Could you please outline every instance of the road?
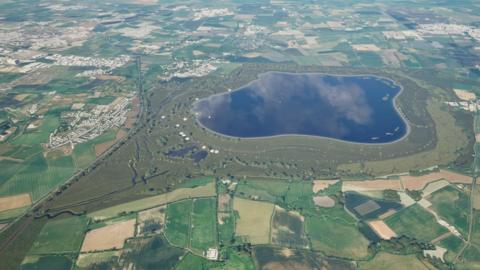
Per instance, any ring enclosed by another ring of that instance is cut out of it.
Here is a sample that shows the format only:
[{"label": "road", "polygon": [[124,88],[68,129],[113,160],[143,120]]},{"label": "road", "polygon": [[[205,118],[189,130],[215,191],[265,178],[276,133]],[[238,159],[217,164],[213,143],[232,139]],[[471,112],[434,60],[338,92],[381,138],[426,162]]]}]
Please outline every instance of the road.
[{"label": "road", "polygon": [[[454,264],[458,263],[462,254],[471,244],[471,238],[474,227],[475,217],[475,212],[473,200],[474,200],[474,192],[476,192],[477,180],[480,169],[479,162],[480,164],[480,153],[477,153],[477,147],[478,143],[475,143],[474,146],[473,176],[471,189],[470,194],[470,204],[469,225],[467,239],[462,248],[458,253],[454,260]],[[480,112],[476,112],[474,119],[473,129],[475,134],[477,133],[476,129],[478,121],[480,116]]]},{"label": "road", "polygon": [[[32,222],[33,216],[26,219],[23,219],[24,216],[19,216],[14,220],[5,228],[1,231],[4,233],[10,226],[18,226],[7,238],[7,240],[0,243],[0,258],[3,252],[9,247],[12,242],[28,228],[28,225]],[[143,85],[143,80],[141,72],[141,57],[137,56],[136,60],[138,76],[137,81],[138,93],[140,101],[141,99],[139,114],[137,120],[140,123],[145,116],[145,104],[146,96],[144,92]],[[82,177],[82,173],[87,172],[94,166],[96,165],[120,144],[124,140],[120,140],[120,141],[116,143],[99,156],[96,159],[91,165],[86,168],[82,170],[78,171],[73,175],[65,182],[62,185],[66,184],[72,181],[78,177]],[[52,189],[52,190],[37,201],[38,202],[33,203],[30,209],[33,209],[43,203],[54,193],[56,189]],[[130,134],[134,134],[136,130],[140,128],[140,124],[139,126],[134,126],[129,132]],[[125,136],[126,139],[130,136]],[[19,224],[23,220],[24,222]],[[105,195],[110,195],[110,193]]]}]

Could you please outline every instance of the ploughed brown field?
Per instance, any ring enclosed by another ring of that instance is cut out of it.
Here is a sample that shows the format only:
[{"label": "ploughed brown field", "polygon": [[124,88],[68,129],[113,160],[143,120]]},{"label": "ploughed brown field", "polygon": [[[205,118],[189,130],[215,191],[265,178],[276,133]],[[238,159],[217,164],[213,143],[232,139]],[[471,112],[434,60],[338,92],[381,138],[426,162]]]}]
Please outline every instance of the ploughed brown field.
[{"label": "ploughed brown field", "polygon": [[28,193],[25,193],[17,195],[2,197],[0,197],[0,212],[12,209],[14,209],[30,205],[31,203],[31,199],[29,194]]},{"label": "ploughed brown field", "polygon": [[404,190],[403,189],[403,188],[400,181],[398,180],[384,180],[381,179],[377,180],[355,181],[344,181],[343,183],[342,190],[345,191],[361,191],[366,190],[364,191],[381,190],[390,189],[400,191]]},{"label": "ploughed brown field", "polygon": [[472,183],[472,177],[445,170],[441,170],[438,172],[433,172],[425,175],[417,176],[409,176],[411,175],[399,176],[403,184],[405,189],[414,190],[422,190],[428,183],[436,181],[441,179],[445,179],[451,183],[468,184]]},{"label": "ploughed brown field", "polygon": [[86,235],[80,252],[98,251],[103,250],[118,249],[122,248],[126,239],[134,236],[135,222],[135,218],[130,220],[124,221],[89,231]]},{"label": "ploughed brown field", "polygon": [[395,232],[386,224],[381,220],[376,220],[368,222],[369,226],[374,230],[377,235],[383,239],[385,239],[387,240],[397,236]]}]

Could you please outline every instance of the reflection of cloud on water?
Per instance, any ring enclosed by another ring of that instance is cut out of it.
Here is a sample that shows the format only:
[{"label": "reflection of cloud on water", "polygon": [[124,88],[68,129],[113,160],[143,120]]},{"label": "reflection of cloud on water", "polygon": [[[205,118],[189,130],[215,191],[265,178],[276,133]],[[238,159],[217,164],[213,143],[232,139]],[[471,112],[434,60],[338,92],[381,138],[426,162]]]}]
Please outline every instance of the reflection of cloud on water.
[{"label": "reflection of cloud on water", "polygon": [[[259,106],[258,110],[265,111],[274,109],[271,107],[281,107],[286,105],[281,101],[291,100],[293,96],[308,95],[316,94],[318,97],[312,96],[311,98],[316,98],[320,97],[330,105],[332,110],[332,116],[342,117],[361,125],[369,124],[372,120],[372,110],[368,104],[365,93],[359,86],[346,82],[340,77],[336,78],[332,77],[327,77],[336,81],[334,83],[326,81],[325,76],[320,76],[317,74],[287,74],[267,73],[259,80],[254,83],[255,90],[252,94],[261,97],[265,102],[265,106]],[[315,94],[310,91],[301,91],[307,87],[315,90]],[[303,97],[308,99],[308,96]]]},{"label": "reflection of cloud on water", "polygon": [[315,85],[317,90],[318,95],[328,101],[335,111],[343,116],[347,119],[359,124],[364,125],[369,123],[373,120],[371,118],[373,112],[366,99],[365,91],[356,85],[344,82],[343,78],[339,78],[340,83],[336,85],[332,85],[325,82],[324,78],[316,78],[310,75],[309,76],[309,80],[313,81],[312,85]]},{"label": "reflection of cloud on water", "polygon": [[231,95],[227,94],[222,94],[220,95],[214,95],[206,99],[202,100],[201,100],[195,104],[194,111],[199,114],[197,115],[201,118],[207,118],[216,112],[220,109],[226,107],[227,105],[228,107],[231,102]]},{"label": "reflection of cloud on water", "polygon": [[[367,101],[365,90],[358,85],[340,77],[315,74],[298,74],[278,73],[271,72],[262,75],[259,79],[244,87],[238,92],[234,92],[216,95],[200,101],[195,106],[194,111],[199,113],[199,119],[205,120],[212,114],[212,119],[207,120],[209,126],[215,130],[238,132],[253,131],[260,129],[264,132],[276,134],[312,132],[316,133],[320,132],[337,137],[342,137],[350,133],[351,126],[347,122],[352,122],[356,125],[369,125],[372,121],[373,111]],[[237,95],[233,100],[231,95]]]}]

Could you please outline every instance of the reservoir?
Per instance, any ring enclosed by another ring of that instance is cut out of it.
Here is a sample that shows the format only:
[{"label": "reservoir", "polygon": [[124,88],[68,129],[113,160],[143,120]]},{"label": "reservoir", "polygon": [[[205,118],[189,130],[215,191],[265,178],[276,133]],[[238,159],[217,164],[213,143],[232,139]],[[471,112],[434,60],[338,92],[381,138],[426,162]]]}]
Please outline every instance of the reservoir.
[{"label": "reservoir", "polygon": [[284,135],[304,135],[324,137],[358,143],[384,143],[396,141],[403,137],[407,132],[407,125],[397,110],[394,104],[395,97],[401,92],[401,87],[389,79],[372,76],[342,76],[311,73],[297,73],[269,72],[260,75],[258,79],[238,89],[215,95],[197,101],[193,106],[193,110],[200,124],[213,132],[228,136],[246,138],[266,137]]}]

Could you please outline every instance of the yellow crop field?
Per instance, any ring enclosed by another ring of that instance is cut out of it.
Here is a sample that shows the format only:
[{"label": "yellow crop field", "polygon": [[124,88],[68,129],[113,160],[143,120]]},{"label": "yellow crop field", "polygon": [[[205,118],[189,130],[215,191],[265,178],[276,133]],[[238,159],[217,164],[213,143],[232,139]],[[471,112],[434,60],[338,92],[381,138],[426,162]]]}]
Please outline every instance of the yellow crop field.
[{"label": "yellow crop field", "polygon": [[270,223],[274,208],[274,205],[270,203],[248,200],[239,198],[235,198],[233,204],[234,210],[238,212],[239,217],[236,221],[236,226],[235,231],[237,236],[246,236],[252,244],[264,244],[269,243],[270,237]]}]

